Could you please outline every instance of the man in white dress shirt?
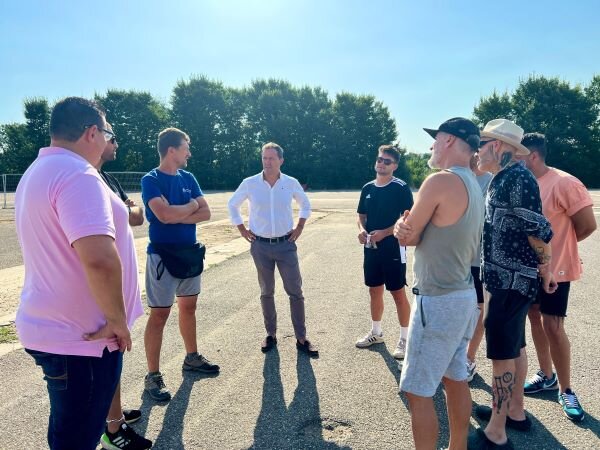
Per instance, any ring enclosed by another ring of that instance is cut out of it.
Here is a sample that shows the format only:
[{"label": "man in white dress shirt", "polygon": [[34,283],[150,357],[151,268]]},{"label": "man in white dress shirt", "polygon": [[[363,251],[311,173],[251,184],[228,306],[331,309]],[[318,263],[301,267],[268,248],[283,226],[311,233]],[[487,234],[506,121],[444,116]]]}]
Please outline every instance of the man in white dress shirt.
[{"label": "man in white dress shirt", "polygon": [[[276,346],[277,317],[274,299],[275,279],[275,265],[278,268],[285,290],[289,297],[292,321],[295,333],[297,349],[311,356],[318,356],[318,349],[306,338],[304,297],[302,291],[302,282],[297,254],[296,240],[300,237],[307,219],[310,215],[310,202],[297,180],[282,173],[280,168],[284,161],[282,147],[271,141],[262,147],[262,159],[263,171],[257,175],[244,179],[229,201],[228,206],[232,223],[237,226],[240,233],[251,245],[251,252],[257,271],[261,294],[261,302],[267,336],[261,344],[262,351],[267,352]],[[240,213],[240,207],[247,199],[249,203],[249,220],[247,229]],[[296,201],[300,206],[298,222],[295,229],[292,210],[292,200]]]}]

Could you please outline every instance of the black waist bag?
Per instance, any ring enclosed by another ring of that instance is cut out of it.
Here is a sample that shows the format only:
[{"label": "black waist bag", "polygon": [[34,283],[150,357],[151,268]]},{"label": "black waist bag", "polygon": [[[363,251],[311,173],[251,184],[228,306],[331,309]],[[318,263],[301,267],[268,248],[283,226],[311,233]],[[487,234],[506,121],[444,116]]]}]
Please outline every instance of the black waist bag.
[{"label": "black waist bag", "polygon": [[[203,244],[197,243],[190,245],[162,244],[157,244],[153,243],[152,246],[156,252],[161,258],[162,262],[168,271],[173,277],[181,279],[192,278],[201,274],[203,270],[206,248]],[[162,274],[159,267],[157,270],[159,274],[158,280]]]}]

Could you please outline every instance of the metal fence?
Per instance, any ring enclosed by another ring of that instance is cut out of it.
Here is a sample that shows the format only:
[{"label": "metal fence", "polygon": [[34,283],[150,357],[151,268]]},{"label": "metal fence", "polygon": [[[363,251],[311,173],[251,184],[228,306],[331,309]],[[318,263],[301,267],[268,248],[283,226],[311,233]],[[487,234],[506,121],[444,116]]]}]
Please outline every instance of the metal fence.
[{"label": "metal fence", "polygon": [[[2,209],[10,209],[14,208],[15,191],[20,180],[23,174],[0,174],[0,187],[2,194]],[[126,193],[130,193],[141,192],[141,179],[145,174],[145,172],[108,172],[116,177]]]}]

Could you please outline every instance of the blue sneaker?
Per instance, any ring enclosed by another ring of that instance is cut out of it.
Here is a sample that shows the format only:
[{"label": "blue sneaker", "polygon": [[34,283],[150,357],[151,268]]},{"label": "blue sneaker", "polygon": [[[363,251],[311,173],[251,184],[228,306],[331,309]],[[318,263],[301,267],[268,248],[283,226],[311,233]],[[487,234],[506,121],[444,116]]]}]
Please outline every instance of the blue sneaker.
[{"label": "blue sneaker", "polygon": [[580,404],[576,395],[569,387],[564,393],[559,393],[558,400],[562,407],[565,414],[569,419],[573,421],[578,422],[584,419],[585,415],[583,409]]},{"label": "blue sneaker", "polygon": [[541,391],[556,390],[558,389],[558,380],[556,374],[557,373],[553,373],[551,378],[549,378],[545,375],[543,371],[539,370],[532,378],[525,382],[524,387],[524,394],[533,394]]}]

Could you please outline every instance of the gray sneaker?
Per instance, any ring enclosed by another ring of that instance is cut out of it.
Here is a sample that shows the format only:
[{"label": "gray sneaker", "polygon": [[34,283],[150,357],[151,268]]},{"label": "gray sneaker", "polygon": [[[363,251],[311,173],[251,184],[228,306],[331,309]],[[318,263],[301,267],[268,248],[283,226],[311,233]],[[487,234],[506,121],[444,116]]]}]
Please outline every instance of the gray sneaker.
[{"label": "gray sneaker", "polygon": [[206,373],[218,373],[221,368],[217,365],[212,363],[202,355],[197,353],[193,355],[185,357],[182,368],[184,370],[196,371]]},{"label": "gray sneaker", "polygon": [[171,395],[165,385],[162,374],[159,372],[152,374],[147,374],[145,377],[145,390],[150,396],[152,398],[157,401],[168,401],[171,399]]},{"label": "gray sneaker", "polygon": [[396,359],[401,360],[405,358],[406,350],[406,339],[400,339],[393,353],[393,357]]}]

